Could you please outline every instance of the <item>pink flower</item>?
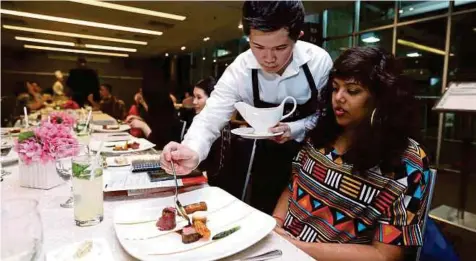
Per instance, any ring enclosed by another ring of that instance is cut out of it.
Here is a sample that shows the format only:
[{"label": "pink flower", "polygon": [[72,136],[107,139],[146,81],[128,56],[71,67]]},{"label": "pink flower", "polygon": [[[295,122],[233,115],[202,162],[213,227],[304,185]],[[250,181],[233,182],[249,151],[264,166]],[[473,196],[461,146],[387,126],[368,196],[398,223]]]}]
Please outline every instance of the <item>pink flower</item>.
[{"label": "pink flower", "polygon": [[55,124],[47,122],[43,122],[40,127],[38,127],[33,131],[34,135],[24,140],[17,141],[14,148],[22,161],[26,164],[39,161],[43,163],[54,160],[60,146],[69,145],[77,145],[78,143],[77,139],[72,134],[69,127],[64,124]]},{"label": "pink flower", "polygon": [[[76,118],[69,114],[65,112],[54,112],[49,115],[51,122],[51,123],[56,124],[64,125],[68,127],[73,127],[76,121]],[[47,120],[43,120],[42,123],[49,123],[49,121]]]}]

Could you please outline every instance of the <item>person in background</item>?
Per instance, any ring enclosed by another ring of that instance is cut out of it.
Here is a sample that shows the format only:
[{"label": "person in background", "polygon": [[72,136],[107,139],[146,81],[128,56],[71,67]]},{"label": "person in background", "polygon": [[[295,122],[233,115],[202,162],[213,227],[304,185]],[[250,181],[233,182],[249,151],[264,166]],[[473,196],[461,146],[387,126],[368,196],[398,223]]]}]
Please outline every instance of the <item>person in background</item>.
[{"label": "person in background", "polygon": [[90,102],[94,109],[98,109],[116,119],[120,120],[124,120],[127,115],[126,112],[126,108],[125,103],[121,100],[112,95],[112,86],[109,84],[102,84],[100,87],[100,91],[101,101],[98,103],[95,102],[93,94],[88,95],[88,101]]},{"label": "person in background", "polygon": [[35,82],[28,82],[27,80],[26,85],[27,93],[29,94],[29,98],[27,103],[27,107],[31,110],[37,110],[41,109],[44,105],[43,102],[44,104],[43,98],[41,92],[41,87]]},{"label": "person in background", "polygon": [[191,96],[189,92],[185,92],[185,97],[182,101],[182,104],[183,108],[189,109],[194,108],[194,97]]},{"label": "person in background", "polygon": [[54,74],[55,74],[56,80],[52,87],[54,95],[57,96],[63,96],[64,94],[63,77],[63,75],[61,71],[57,70]]},{"label": "person in background", "polygon": [[169,93],[169,96],[174,105],[174,107],[177,103],[177,99],[173,93]]},{"label": "person in background", "polygon": [[[137,119],[143,120],[146,116],[148,110],[148,106],[143,97],[142,90],[142,88],[140,88],[138,93],[135,94],[134,99],[134,103],[131,107],[128,113],[128,117],[131,116],[135,116],[139,117]],[[135,136],[136,137],[142,137],[143,133],[141,129],[136,128],[132,128],[130,131],[131,135]]]},{"label": "person in background", "polygon": [[[242,53],[228,66],[218,82],[204,109],[195,118],[182,144],[171,143],[163,149],[160,166],[170,173],[170,161],[173,160],[178,174],[187,175],[207,156],[211,146],[218,137],[222,128],[229,122],[235,110],[234,105],[241,101],[259,108],[277,107],[288,96],[294,97],[298,105],[292,116],[276,126],[269,129],[269,133],[283,133],[278,136],[264,140],[257,141],[255,157],[253,163],[250,205],[266,213],[272,213],[275,203],[289,180],[292,159],[298,152],[307,131],[315,126],[318,97],[318,90],[324,86],[327,81],[328,73],[332,66],[332,61],[328,53],[318,46],[298,40],[302,33],[305,14],[302,1],[245,1],[242,10],[242,22],[245,35],[249,36],[250,49]],[[285,104],[285,114],[292,109],[292,104]]]},{"label": "person in background", "polygon": [[82,58],[78,58],[78,67],[74,69],[70,70],[69,75],[67,79],[66,84],[73,92],[73,98],[82,108],[88,100],[88,94],[93,94],[93,101],[100,101],[99,90],[99,79],[96,71],[88,67],[86,59]]},{"label": "person in background", "polygon": [[62,104],[63,109],[80,109],[80,107],[72,98],[72,89],[71,91],[68,87],[67,89],[63,91],[64,96],[68,99],[63,105]]},{"label": "person in background", "polygon": [[41,109],[44,105],[43,104],[43,100],[41,99],[41,95],[38,95],[37,90],[31,83],[27,81],[28,82],[21,82],[17,83],[17,85],[15,89],[15,93],[17,102],[16,103],[15,116],[23,115],[23,107],[27,107],[28,111]]},{"label": "person in background", "polygon": [[319,111],[321,115],[315,129],[311,131],[305,145],[294,159],[292,172],[293,176],[288,188],[283,191],[273,213],[278,225],[274,230],[308,254],[320,261],[415,260],[405,258],[404,254],[413,247],[421,246],[423,242],[422,226],[429,194],[429,162],[426,153],[416,140],[419,130],[415,113],[417,109],[412,89],[402,74],[402,69],[393,55],[381,49],[373,47],[355,47],[347,50],[336,59],[326,87],[322,90]]},{"label": "person in background", "polygon": [[[171,141],[180,141],[181,123],[176,116],[175,109],[172,101],[169,96],[167,85],[160,84],[160,79],[157,79],[156,71],[147,71],[143,73],[143,86],[142,91],[144,100],[148,106],[148,110],[144,118],[134,115],[130,115],[126,118],[126,122],[133,128],[141,129],[147,139],[156,145],[156,148],[161,148]],[[157,87],[161,85],[161,89]]]}]

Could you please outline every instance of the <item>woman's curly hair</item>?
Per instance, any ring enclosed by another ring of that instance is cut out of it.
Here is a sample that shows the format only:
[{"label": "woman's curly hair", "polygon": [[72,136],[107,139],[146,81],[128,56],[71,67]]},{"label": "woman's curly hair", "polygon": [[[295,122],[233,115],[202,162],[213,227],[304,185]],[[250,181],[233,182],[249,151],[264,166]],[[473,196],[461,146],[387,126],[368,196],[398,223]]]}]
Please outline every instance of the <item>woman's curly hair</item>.
[{"label": "woman's curly hair", "polygon": [[343,156],[345,162],[352,164],[355,171],[364,174],[366,170],[379,165],[383,172],[386,167],[390,171],[395,167],[400,166],[401,156],[408,145],[408,138],[418,139],[418,112],[412,89],[407,79],[402,74],[402,68],[394,56],[380,48],[370,47],[355,47],[347,50],[336,59],[330,73],[328,83],[320,92],[320,102],[318,111],[320,115],[316,128],[309,133],[311,140],[316,148],[331,146],[342,132],[342,127],[337,124],[332,105],[333,79],[337,78],[341,80],[353,80],[369,90],[375,107],[373,124],[370,123],[372,115],[372,107],[368,116],[357,127],[352,138],[350,148]]}]

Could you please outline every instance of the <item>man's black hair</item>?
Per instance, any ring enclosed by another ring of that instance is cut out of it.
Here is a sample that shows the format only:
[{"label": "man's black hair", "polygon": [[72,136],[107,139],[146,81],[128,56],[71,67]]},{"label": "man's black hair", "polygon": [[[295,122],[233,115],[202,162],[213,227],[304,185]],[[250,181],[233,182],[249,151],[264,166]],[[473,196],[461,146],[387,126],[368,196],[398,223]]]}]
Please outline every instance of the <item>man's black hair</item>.
[{"label": "man's black hair", "polygon": [[298,38],[303,26],[305,13],[303,5],[301,1],[245,1],[242,10],[242,20],[243,30],[246,36],[250,35],[250,30],[253,29],[265,32],[271,32],[279,30],[283,27],[289,31],[289,37],[295,42]]},{"label": "man's black hair", "polygon": [[104,87],[110,92],[108,93],[112,93],[112,85],[105,83],[107,84],[105,84],[100,85]]}]

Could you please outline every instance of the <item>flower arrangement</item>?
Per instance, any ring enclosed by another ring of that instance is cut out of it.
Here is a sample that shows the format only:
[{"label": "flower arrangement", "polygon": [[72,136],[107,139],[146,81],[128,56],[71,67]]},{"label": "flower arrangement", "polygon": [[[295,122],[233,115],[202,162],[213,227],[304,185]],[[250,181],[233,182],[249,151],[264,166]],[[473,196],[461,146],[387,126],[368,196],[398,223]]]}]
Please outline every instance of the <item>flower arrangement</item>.
[{"label": "flower arrangement", "polygon": [[[54,124],[60,124],[64,125],[68,127],[73,127],[76,121],[75,117],[65,112],[53,112],[49,115],[50,119],[50,122]],[[44,122],[48,122],[48,120],[44,120]]]},{"label": "flower arrangement", "polygon": [[24,132],[20,134],[18,139],[15,144],[14,148],[22,162],[27,165],[33,162],[39,162],[46,163],[55,159],[56,149],[63,145],[73,144],[72,145],[78,144],[77,140],[71,132],[70,128],[65,124],[58,124],[47,122],[43,122],[40,126],[31,131]]}]

